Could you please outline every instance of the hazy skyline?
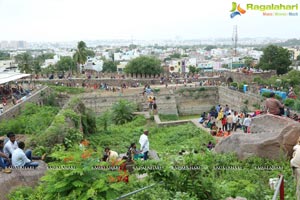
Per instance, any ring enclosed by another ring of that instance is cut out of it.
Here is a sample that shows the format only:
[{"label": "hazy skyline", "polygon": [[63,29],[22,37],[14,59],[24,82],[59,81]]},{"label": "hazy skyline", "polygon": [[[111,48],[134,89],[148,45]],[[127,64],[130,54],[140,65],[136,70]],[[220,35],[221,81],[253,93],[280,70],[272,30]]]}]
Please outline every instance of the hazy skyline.
[{"label": "hazy skyline", "polygon": [[[0,24],[2,25],[0,33],[0,41],[5,40],[24,40],[33,42],[40,41],[60,41],[83,40],[122,39],[150,40],[157,39],[172,39],[176,38],[185,39],[220,38],[229,38],[232,36],[233,26],[237,24],[239,37],[255,37],[300,38],[300,16],[287,16],[283,17],[275,16],[269,17],[263,16],[261,11],[248,11],[243,15],[230,19],[231,0],[212,0],[203,2],[199,0],[102,0],[0,0]],[[250,0],[252,1],[240,0],[236,2],[245,8],[247,3],[264,4],[278,3],[287,4],[300,4],[300,0]],[[299,10],[294,12],[299,14]]]}]

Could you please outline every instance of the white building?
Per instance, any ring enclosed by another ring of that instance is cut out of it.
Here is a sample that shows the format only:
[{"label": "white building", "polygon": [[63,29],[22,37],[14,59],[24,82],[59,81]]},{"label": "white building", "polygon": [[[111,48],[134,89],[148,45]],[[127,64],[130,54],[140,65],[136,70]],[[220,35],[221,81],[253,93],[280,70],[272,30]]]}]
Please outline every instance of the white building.
[{"label": "white building", "polygon": [[84,69],[87,70],[93,70],[98,72],[102,71],[103,67],[103,60],[99,59],[101,58],[96,57],[92,58],[88,57],[87,61],[84,66]]}]

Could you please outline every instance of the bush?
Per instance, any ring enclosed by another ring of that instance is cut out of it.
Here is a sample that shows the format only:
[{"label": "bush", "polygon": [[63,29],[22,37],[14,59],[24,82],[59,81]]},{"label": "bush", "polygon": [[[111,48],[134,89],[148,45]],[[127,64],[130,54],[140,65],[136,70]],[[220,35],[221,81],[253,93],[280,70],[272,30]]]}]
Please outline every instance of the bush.
[{"label": "bush", "polygon": [[293,99],[287,98],[286,100],[285,98],[284,105],[291,108],[294,106],[295,102],[295,100]]},{"label": "bush", "polygon": [[118,103],[113,104],[112,111],[112,121],[116,124],[124,124],[133,120],[134,116],[133,112],[135,111],[136,106],[128,101],[123,99],[122,99],[117,102]]},{"label": "bush", "polygon": [[229,85],[236,88],[238,87],[238,83],[237,82],[233,82]]}]

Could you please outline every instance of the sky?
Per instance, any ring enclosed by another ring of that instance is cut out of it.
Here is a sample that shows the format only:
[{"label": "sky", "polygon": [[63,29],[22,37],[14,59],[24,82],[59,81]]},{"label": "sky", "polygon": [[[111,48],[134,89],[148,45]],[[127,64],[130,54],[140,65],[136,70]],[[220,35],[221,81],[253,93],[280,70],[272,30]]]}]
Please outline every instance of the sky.
[{"label": "sky", "polygon": [[[234,24],[238,26],[238,33],[240,38],[250,37],[295,38],[300,38],[300,10],[293,12],[297,12],[299,16],[263,16],[262,12],[247,10],[245,14],[230,19],[230,11],[232,7],[232,0],[0,0],[0,41],[5,40],[23,40],[33,42],[54,42],[78,40],[93,40],[116,39],[139,40],[178,39],[186,40],[190,39],[221,38],[231,38]],[[300,9],[300,0],[236,0],[237,4],[240,4],[242,8],[246,9],[246,4],[252,3],[257,4],[299,4]],[[279,11],[285,13],[288,11]]]}]

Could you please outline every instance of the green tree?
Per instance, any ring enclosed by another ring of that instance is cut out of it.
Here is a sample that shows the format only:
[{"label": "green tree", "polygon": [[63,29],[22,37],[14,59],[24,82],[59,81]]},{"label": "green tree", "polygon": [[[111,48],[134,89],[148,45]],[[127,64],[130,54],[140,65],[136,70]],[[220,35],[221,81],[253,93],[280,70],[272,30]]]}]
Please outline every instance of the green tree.
[{"label": "green tree", "polygon": [[55,67],[57,71],[59,71],[64,72],[69,70],[73,73],[76,69],[76,64],[72,58],[68,56],[63,56],[65,57],[61,57],[59,61],[56,63]]},{"label": "green tree", "polygon": [[95,57],[95,52],[93,50],[87,49],[86,51],[86,55],[89,57]]},{"label": "green tree", "polygon": [[33,70],[33,58],[31,54],[27,52],[26,53],[18,54],[19,55],[15,56],[15,60],[18,65],[19,70],[23,73],[23,72],[27,73],[31,73]]},{"label": "green tree", "polygon": [[253,66],[254,58],[247,56],[245,57],[244,58],[244,64],[248,67],[252,67]]},{"label": "green tree", "polygon": [[189,72],[193,74],[193,75],[197,72],[197,68],[194,66],[189,66],[188,69],[189,67]]},{"label": "green tree", "polygon": [[205,47],[204,50],[209,51],[213,49],[216,49],[218,47],[213,45],[209,45]]},{"label": "green tree", "polygon": [[103,64],[103,67],[102,72],[116,72],[117,70],[117,66],[115,62],[111,61],[109,61],[105,60]]},{"label": "green tree", "polygon": [[86,64],[85,63],[87,60],[87,49],[86,51],[87,46],[86,46],[85,42],[81,41],[79,42],[78,43],[77,48],[74,55],[73,56],[74,61],[77,63],[77,72],[80,72],[80,65]]},{"label": "green tree", "polygon": [[139,57],[134,59],[129,62],[124,69],[125,73],[133,75],[134,74],[137,76],[139,73],[142,77],[143,73],[145,77],[148,75],[155,75],[153,76],[159,75],[162,71],[163,73],[163,69],[161,65],[161,61],[156,58],[147,56],[141,56]]},{"label": "green tree", "polygon": [[287,73],[290,69],[291,62],[290,57],[290,53],[288,50],[278,46],[273,45],[269,45],[263,50],[263,54],[260,59],[260,63],[259,61],[258,67],[264,70],[276,70],[277,74],[283,74]]},{"label": "green tree", "polygon": [[0,51],[0,60],[9,60],[10,58],[10,54],[7,52]]},{"label": "green tree", "polygon": [[113,105],[112,110],[112,121],[116,124],[124,124],[133,120],[134,116],[133,113],[135,110],[135,105],[126,100],[122,99]]}]

